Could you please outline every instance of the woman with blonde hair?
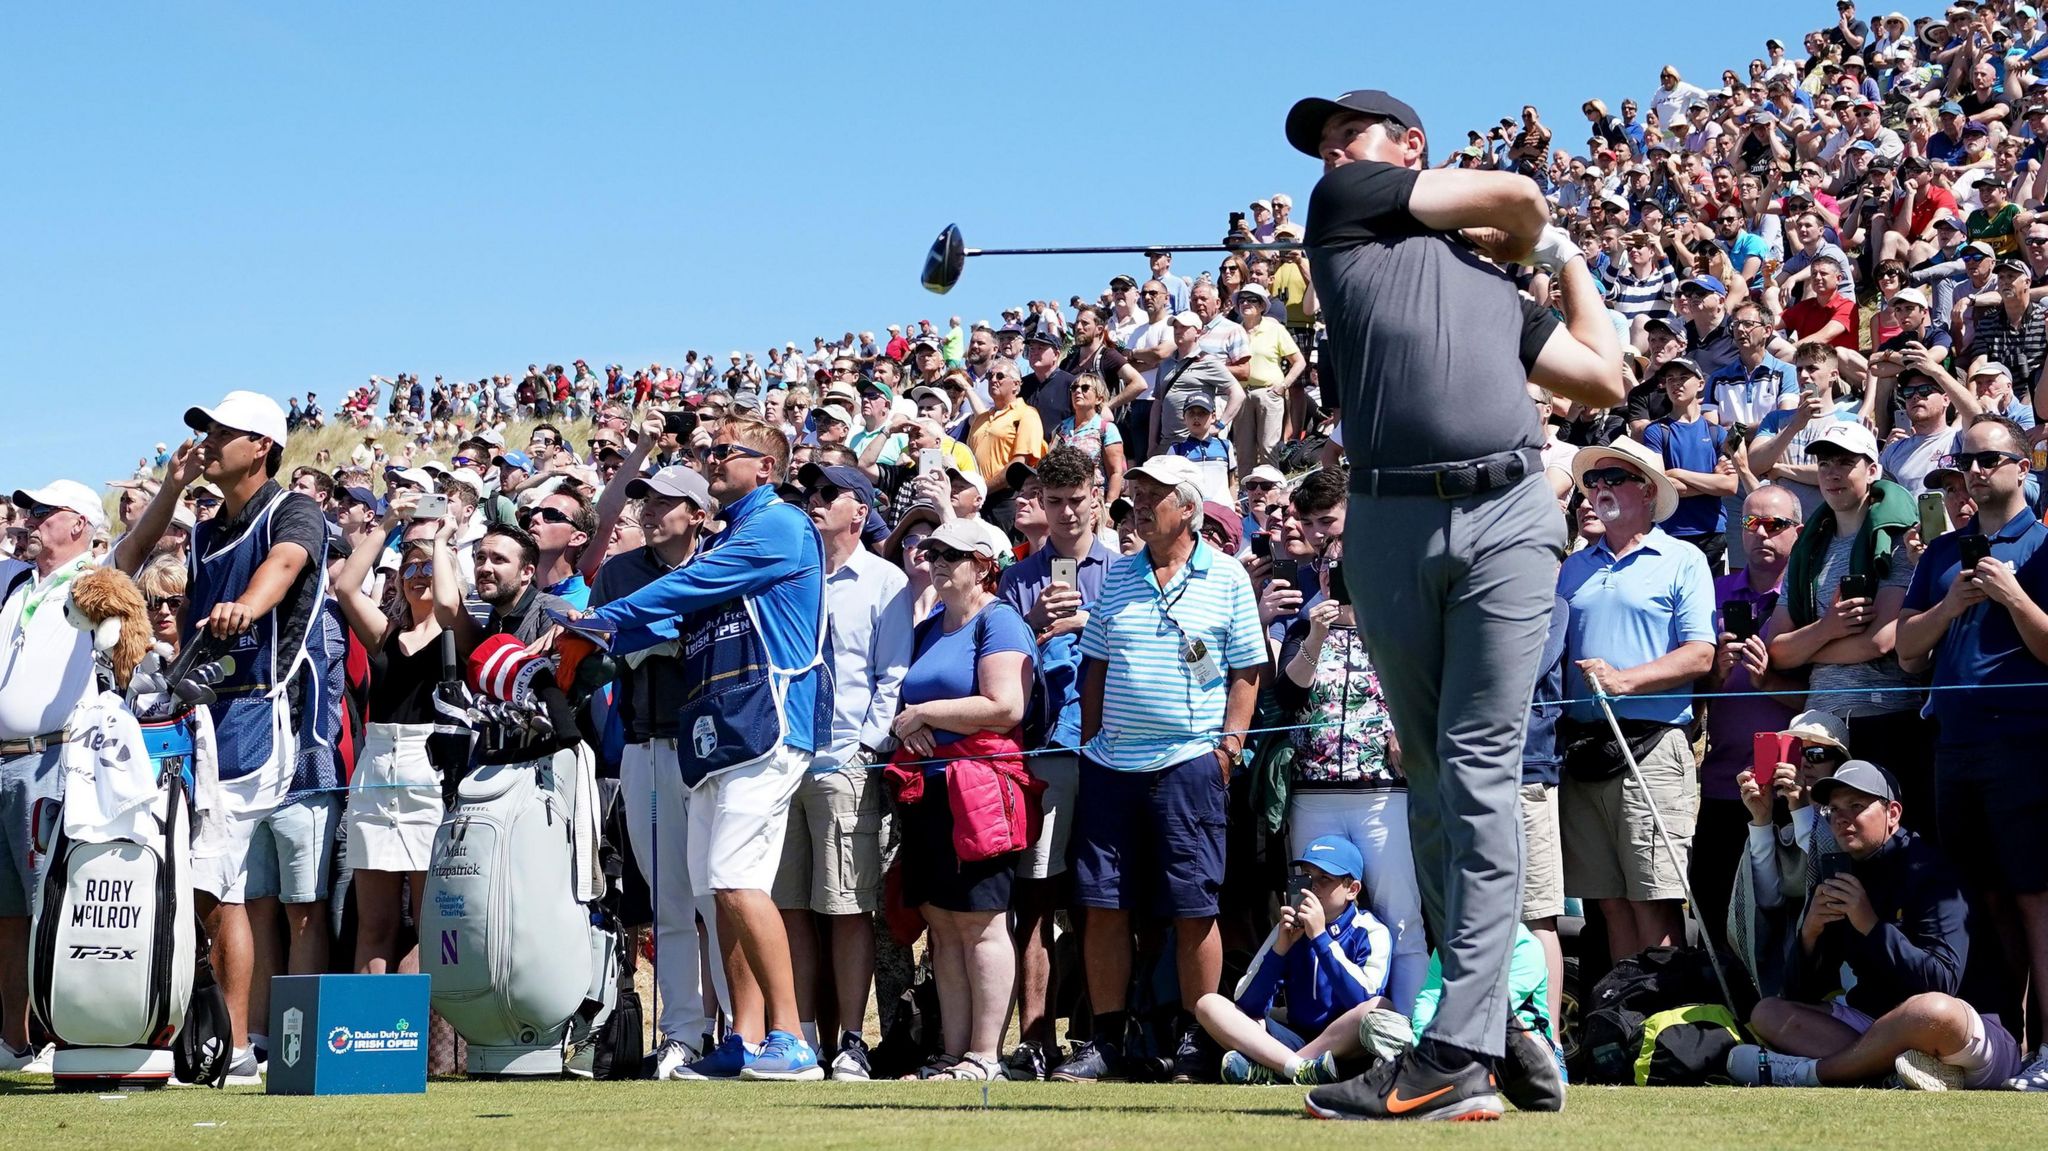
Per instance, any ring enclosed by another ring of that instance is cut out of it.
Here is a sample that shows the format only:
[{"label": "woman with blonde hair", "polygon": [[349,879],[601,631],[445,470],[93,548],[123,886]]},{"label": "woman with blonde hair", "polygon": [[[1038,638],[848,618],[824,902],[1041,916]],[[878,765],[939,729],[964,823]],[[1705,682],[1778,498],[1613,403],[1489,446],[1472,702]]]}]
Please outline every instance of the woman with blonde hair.
[{"label": "woman with blonde hair", "polygon": [[1073,446],[1095,459],[1106,483],[1105,500],[1114,500],[1120,494],[1126,459],[1120,428],[1102,412],[1108,400],[1108,390],[1101,377],[1092,373],[1082,373],[1070,385],[1072,415],[1062,420],[1053,435],[1053,446]]},{"label": "woman with blonde hair", "polygon": [[154,639],[169,646],[172,657],[178,653],[180,646],[179,622],[184,610],[189,573],[185,564],[173,556],[158,554],[134,578],[144,597]]}]

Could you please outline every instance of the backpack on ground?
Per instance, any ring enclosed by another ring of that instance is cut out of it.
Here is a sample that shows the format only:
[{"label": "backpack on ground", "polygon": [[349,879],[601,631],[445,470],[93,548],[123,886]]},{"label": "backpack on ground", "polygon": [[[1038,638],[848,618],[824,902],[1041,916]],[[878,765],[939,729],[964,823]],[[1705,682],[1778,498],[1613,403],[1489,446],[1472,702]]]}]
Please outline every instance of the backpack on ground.
[{"label": "backpack on ground", "polygon": [[617,937],[602,917],[603,878],[597,864],[597,807],[593,757],[581,743],[537,759],[476,766],[458,786],[457,799],[436,834],[419,928],[422,970],[432,976],[433,1007],[468,1042],[467,1071],[471,1076],[533,1076],[561,1074],[563,1042],[579,1042],[595,1027],[601,1027],[617,999],[619,968]]},{"label": "backpack on ground", "polygon": [[139,819],[130,815],[122,832],[99,841],[75,839],[51,804],[30,833],[47,845],[50,861],[35,900],[29,961],[31,1011],[59,1044],[53,1069],[57,1090],[140,1089],[165,1085],[173,1071],[171,1045],[185,1020],[193,992],[198,950],[191,882],[191,820],[184,780],[176,768],[160,772],[158,798]]},{"label": "backpack on ground", "polygon": [[[1721,1002],[1721,991],[1707,953],[1697,946],[1652,948],[1623,960],[1596,984],[1584,1008],[1579,1064],[1571,1069],[1573,1081],[1594,1084],[1620,1085],[1636,1082],[1636,1065],[1644,1049],[1646,1019],[1662,1012]],[[1743,977],[1741,965],[1730,962],[1723,965],[1735,982],[1731,987],[1739,1013],[1745,1017],[1755,1006],[1756,994]]]},{"label": "backpack on ground", "polygon": [[1644,1019],[1643,1038],[1634,1069],[1634,1083],[1639,1086],[1697,1086],[1732,1083],[1726,1072],[1729,1053],[1742,1039],[1739,1023],[1724,1005],[1698,1004],[1657,1012]]}]

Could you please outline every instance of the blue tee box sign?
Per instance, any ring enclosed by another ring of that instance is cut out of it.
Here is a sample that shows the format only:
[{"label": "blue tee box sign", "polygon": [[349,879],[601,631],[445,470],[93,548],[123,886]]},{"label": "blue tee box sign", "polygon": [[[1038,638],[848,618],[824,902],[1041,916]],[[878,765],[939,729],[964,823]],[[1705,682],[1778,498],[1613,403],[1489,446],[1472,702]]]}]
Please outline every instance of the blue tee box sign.
[{"label": "blue tee box sign", "polygon": [[272,1042],[266,1093],[278,1095],[324,1095],[425,1093],[426,1085],[430,980],[429,975],[327,975],[280,977],[273,979],[269,1031]]}]

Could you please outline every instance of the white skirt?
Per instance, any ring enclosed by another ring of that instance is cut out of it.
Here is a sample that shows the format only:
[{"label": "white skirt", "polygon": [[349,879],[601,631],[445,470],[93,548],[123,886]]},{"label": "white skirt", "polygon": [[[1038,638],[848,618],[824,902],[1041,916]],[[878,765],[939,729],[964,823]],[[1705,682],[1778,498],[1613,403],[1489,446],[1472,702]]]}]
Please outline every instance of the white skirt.
[{"label": "white skirt", "polygon": [[346,862],[351,869],[393,872],[421,872],[427,869],[435,835],[444,814],[440,775],[427,754],[427,740],[433,725],[370,723],[351,782],[346,820],[348,832]]}]

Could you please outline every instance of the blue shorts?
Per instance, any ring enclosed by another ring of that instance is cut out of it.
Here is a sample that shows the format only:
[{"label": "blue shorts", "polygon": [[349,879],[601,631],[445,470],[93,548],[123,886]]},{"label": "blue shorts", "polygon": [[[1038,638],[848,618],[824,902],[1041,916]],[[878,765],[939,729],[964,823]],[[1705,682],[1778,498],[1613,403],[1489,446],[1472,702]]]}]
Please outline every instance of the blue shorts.
[{"label": "blue shorts", "polygon": [[53,746],[39,753],[31,753],[0,759],[0,918],[29,918],[41,877],[49,863],[49,852],[36,850],[37,822],[41,822],[45,849],[54,846],[60,815],[57,805],[62,796],[63,776],[59,761],[62,747]]},{"label": "blue shorts", "polygon": [[1969,887],[2022,895],[2048,891],[2048,853],[2042,852],[2039,836],[2048,823],[2048,775],[2039,770],[2039,743],[2034,738],[1939,745],[1935,753],[1935,815],[1943,852],[1954,862]]},{"label": "blue shorts", "polygon": [[1215,752],[1152,772],[1115,771],[1082,756],[1071,851],[1077,900],[1080,906],[1128,911],[1161,918],[1203,918],[1216,916],[1225,870],[1225,833],[1228,790]]}]

